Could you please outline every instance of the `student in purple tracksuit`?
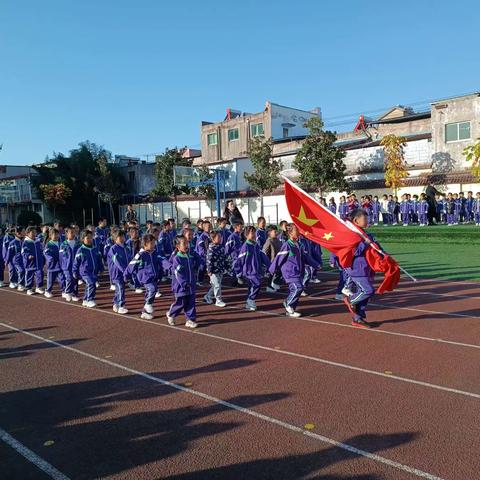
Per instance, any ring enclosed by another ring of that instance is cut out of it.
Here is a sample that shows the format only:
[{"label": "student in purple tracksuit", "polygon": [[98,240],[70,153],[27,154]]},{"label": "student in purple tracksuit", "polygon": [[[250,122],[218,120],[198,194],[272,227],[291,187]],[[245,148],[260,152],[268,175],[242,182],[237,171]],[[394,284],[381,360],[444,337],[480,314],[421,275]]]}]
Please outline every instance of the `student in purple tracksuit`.
[{"label": "student in purple tracksuit", "polygon": [[156,242],[155,237],[151,234],[144,234],[142,241],[143,247],[130,262],[124,274],[124,280],[127,282],[131,281],[134,274],[136,274],[140,283],[145,287],[145,302],[141,316],[141,318],[151,320],[154,312],[153,305],[159,282],[163,275],[162,267],[159,261],[156,249]]},{"label": "student in purple tracksuit", "polygon": [[197,328],[196,317],[195,295],[196,289],[195,258],[189,251],[189,241],[183,236],[176,237],[176,252],[173,257],[172,262],[172,289],[175,299],[166,315],[167,319],[169,325],[175,325],[176,317],[184,312],[186,319],[185,326],[189,328]]},{"label": "student in purple tracksuit", "polygon": [[316,283],[320,283],[320,280],[317,278],[317,268],[320,268],[323,264],[321,246],[314,242],[303,236],[298,237],[298,243],[306,256],[312,258],[319,265],[316,269],[311,265],[309,263],[305,264],[304,274],[302,284],[303,282],[303,290],[301,294],[303,296],[307,296],[307,288],[310,282]]},{"label": "student in purple tracksuit", "polygon": [[221,236],[221,244],[224,249],[229,238],[233,231],[229,228],[227,228],[227,220],[225,217],[221,217],[217,220],[217,224],[218,228],[217,229]]},{"label": "student in purple tracksuit", "polygon": [[468,191],[467,193],[467,197],[465,202],[466,216],[466,221],[470,223],[471,221],[472,223],[474,219],[473,214],[473,204],[474,200],[472,191]]},{"label": "student in purple tracksuit", "polygon": [[280,251],[271,265],[268,271],[273,275],[275,272],[280,270],[289,288],[289,294],[283,305],[285,306],[287,316],[296,318],[302,315],[296,311],[299,299],[304,289],[304,278],[306,267],[309,266],[315,270],[321,265],[309,255],[299,242],[299,238],[300,234],[298,229],[292,222],[287,228],[289,236],[289,240],[283,244]]},{"label": "student in purple tracksuit", "polygon": [[282,220],[281,222],[280,220],[279,227],[278,238],[282,244],[283,243],[286,242],[288,239],[287,227],[288,223],[286,220]]},{"label": "student in purple tracksuit", "polygon": [[15,239],[15,229],[12,228],[6,231],[1,246],[1,255],[4,263],[8,270],[8,276],[9,288],[17,288],[18,276],[14,267],[13,263],[9,262],[9,246],[11,242]]},{"label": "student in purple tracksuit", "polygon": [[78,292],[78,281],[73,276],[73,263],[77,252],[81,245],[80,241],[76,237],[76,233],[74,227],[67,227],[65,231],[66,236],[65,241],[61,243],[59,253],[60,264],[64,277],[65,284],[64,293],[64,297],[67,302],[73,301],[78,302],[79,301]]},{"label": "student in purple tracksuit", "polygon": [[[26,229],[26,235],[22,247],[21,253],[23,261],[23,265],[25,278],[25,286],[28,295],[32,295],[35,293],[44,294],[43,285],[44,267],[45,263],[43,254],[42,243],[36,240],[37,234],[37,228],[32,226]],[[34,277],[35,279],[36,289],[33,291]]]},{"label": "student in purple tracksuit", "polygon": [[4,283],[3,281],[4,277],[5,263],[3,255],[3,249],[2,249],[4,237],[4,232],[2,228],[0,228],[0,288],[4,287]]},{"label": "student in purple tracksuit", "polygon": [[23,227],[15,227],[15,237],[9,242],[6,262],[11,270],[15,273],[9,277],[14,279],[14,288],[20,291],[25,291],[25,269],[22,254],[22,248],[25,235],[25,231]]},{"label": "student in purple tracksuit", "polygon": [[206,257],[210,240],[210,232],[212,231],[212,227],[210,221],[205,220],[202,224],[202,232],[197,238],[195,249],[196,253],[202,258],[204,263],[201,265],[198,271],[198,275],[197,284],[200,286],[203,282],[205,277],[206,269]]},{"label": "student in purple tracksuit", "polygon": [[[141,249],[141,241],[139,237],[139,231],[137,227],[130,227],[128,231],[129,238],[126,240],[125,245],[128,256],[130,262]],[[138,280],[137,275],[134,273],[132,276],[132,285],[135,290],[135,294],[142,294],[143,292],[142,286]]]},{"label": "student in purple tracksuit", "polygon": [[126,314],[129,312],[125,307],[125,286],[124,275],[129,263],[129,259],[127,251],[125,247],[125,232],[119,229],[113,230],[113,228],[111,237],[114,243],[107,252],[107,263],[112,284],[115,286],[115,292],[113,302],[113,311],[120,314]]},{"label": "student in purple tracksuit", "polygon": [[448,193],[447,197],[444,204],[445,204],[445,208],[447,224],[450,226],[450,225],[454,225],[455,221],[455,202],[452,193]]},{"label": "student in purple tracksuit", "polygon": [[475,224],[476,226],[480,226],[480,192],[476,192],[476,197],[473,202],[472,211],[474,219]]},{"label": "student in purple tracksuit", "polygon": [[110,234],[107,238],[104,244],[103,253],[102,251],[103,258],[105,262],[107,265],[109,277],[110,285],[110,290],[114,291],[115,287],[115,286],[112,280],[110,270],[108,267],[107,259],[110,248],[112,247],[114,243],[113,234],[119,231],[119,227],[115,226],[112,226],[110,230]]},{"label": "student in purple tracksuit", "polygon": [[45,246],[44,253],[47,270],[47,284],[45,293],[45,297],[49,298],[53,298],[52,289],[54,284],[57,279],[61,288],[62,295],[65,287],[65,281],[60,260],[60,232],[53,227],[49,229],[49,240]]},{"label": "student in purple tracksuit", "polygon": [[74,258],[72,271],[74,280],[83,280],[85,287],[84,299],[82,305],[88,308],[92,308],[96,306],[95,298],[97,278],[99,273],[103,272],[104,267],[102,255],[94,245],[93,233],[89,230],[84,230],[81,234],[81,240],[82,244],[78,249]]},{"label": "student in purple tracksuit", "polygon": [[408,226],[410,221],[410,215],[411,207],[410,203],[407,199],[407,195],[405,194],[403,195],[402,196],[402,200],[400,204],[400,210],[401,218],[403,225],[404,226]]},{"label": "student in purple tracksuit", "polygon": [[108,235],[106,225],[107,227],[107,221],[104,217],[98,220],[98,225],[95,229],[94,238],[94,245],[99,253],[103,255],[105,243],[107,239]]},{"label": "student in purple tracksuit", "polygon": [[266,222],[265,218],[262,216],[257,218],[257,223],[256,238],[256,242],[259,246],[261,250],[263,247],[267,239]]},{"label": "student in purple tracksuit", "polygon": [[236,260],[239,254],[243,243],[242,240],[243,223],[234,223],[232,227],[233,227],[233,231],[229,237],[225,245],[225,252],[227,259],[230,263],[231,273],[234,278],[234,285],[238,284],[242,285],[243,281],[241,278],[241,272],[236,264]]},{"label": "student in purple tracksuit", "polygon": [[257,308],[255,302],[261,287],[261,280],[264,274],[264,267],[268,269],[270,266],[270,261],[263,251],[259,247],[255,240],[256,236],[256,229],[252,226],[248,226],[245,232],[246,240],[241,249],[235,264],[236,268],[240,271],[242,276],[248,280],[249,284],[248,296],[246,303],[246,309],[254,312]]},{"label": "student in purple tracksuit", "polygon": [[332,197],[329,199],[328,208],[332,213],[336,215],[337,211],[337,205],[336,205],[334,197]]},{"label": "student in purple tracksuit", "polygon": [[348,204],[346,201],[346,200],[345,196],[341,196],[340,199],[339,206],[338,204],[338,209],[339,217],[343,220],[345,220],[347,218],[348,210]]},{"label": "student in purple tracksuit", "polygon": [[373,225],[378,225],[379,223],[381,209],[381,205],[379,201],[378,196],[374,196],[373,200],[371,203],[372,217],[372,221]]},{"label": "student in purple tracksuit", "polygon": [[420,197],[420,201],[418,205],[418,209],[419,225],[422,226],[427,226],[428,224],[428,207],[429,209],[427,198],[426,196],[423,192]]},{"label": "student in purple tracksuit", "polygon": [[460,207],[459,216],[459,221],[460,223],[464,223],[468,221],[467,211],[466,206],[466,200],[467,200],[464,195],[464,192],[459,192],[459,203]]},{"label": "student in purple tracksuit", "polygon": [[396,225],[398,223],[396,215],[396,202],[391,194],[388,197],[388,201],[387,208],[389,220],[389,224]]},{"label": "student in purple tracksuit", "polygon": [[461,201],[457,193],[454,193],[453,197],[454,207],[454,224],[457,225],[459,224],[460,220],[461,205]]},{"label": "student in purple tracksuit", "polygon": [[419,204],[418,195],[413,195],[413,197],[410,203],[411,203],[411,223],[418,223],[418,210]]},{"label": "student in purple tracksuit", "polygon": [[[374,276],[374,272],[369,265],[365,256],[365,251],[373,240],[372,236],[368,234],[368,239],[359,243],[356,249],[351,267],[345,268],[345,271],[352,283],[356,287],[356,291],[352,296],[344,298],[344,301],[352,315],[352,325],[361,328],[370,328],[370,324],[366,320],[366,314],[365,310],[369,300],[374,294],[375,290],[373,284]],[[363,210],[357,209],[351,212],[350,217],[352,223],[363,229],[367,227],[367,218]]]}]

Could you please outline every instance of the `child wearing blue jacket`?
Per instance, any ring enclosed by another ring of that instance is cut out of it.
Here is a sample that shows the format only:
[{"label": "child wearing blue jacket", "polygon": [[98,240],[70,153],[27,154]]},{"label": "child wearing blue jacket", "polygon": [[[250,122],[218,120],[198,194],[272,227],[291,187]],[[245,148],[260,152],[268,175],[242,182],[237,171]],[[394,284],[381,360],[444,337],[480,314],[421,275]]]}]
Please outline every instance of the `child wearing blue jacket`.
[{"label": "child wearing blue jacket", "polygon": [[65,241],[60,244],[59,256],[60,264],[64,278],[64,293],[63,297],[68,302],[72,301],[77,302],[79,301],[78,290],[78,282],[73,275],[73,265],[76,254],[81,245],[80,241],[76,237],[76,232],[74,227],[67,227],[65,230]]},{"label": "child wearing blue jacket", "polygon": [[[42,243],[36,240],[37,234],[37,228],[32,226],[27,228],[25,238],[23,242],[21,253],[23,261],[23,265],[25,278],[25,286],[28,295],[32,295],[35,293],[44,294],[43,286],[44,266],[45,265],[42,247]],[[36,289],[33,291],[34,277],[35,279]]]},{"label": "child wearing blue jacket", "polygon": [[4,287],[4,283],[3,281],[4,277],[5,263],[3,255],[3,249],[4,233],[3,229],[0,228],[0,288]]},{"label": "child wearing blue jacket", "polygon": [[107,255],[107,263],[112,284],[115,288],[115,293],[113,301],[113,311],[120,314],[126,314],[129,312],[125,307],[125,286],[124,275],[129,263],[128,253],[125,247],[125,235],[124,231],[117,229],[113,231],[113,228],[111,238],[114,243],[109,249]]},{"label": "child wearing blue jacket", "polygon": [[201,286],[203,282],[205,276],[206,268],[206,257],[210,240],[210,234],[212,227],[210,221],[203,221],[202,226],[202,232],[197,238],[195,250],[198,255],[203,259],[203,263],[198,272],[197,285]]},{"label": "child wearing blue jacket", "polygon": [[145,302],[141,316],[142,319],[152,320],[154,311],[153,305],[159,282],[163,275],[162,268],[157,256],[156,247],[156,242],[155,237],[151,234],[145,234],[142,240],[143,246],[139,252],[130,262],[124,273],[124,278],[125,282],[130,282],[135,274],[140,284],[145,287]]},{"label": "child wearing blue jacket", "polygon": [[246,278],[249,283],[249,287],[245,310],[254,311],[257,309],[255,301],[261,288],[261,280],[264,275],[264,268],[268,269],[270,266],[270,261],[266,255],[255,241],[256,235],[256,229],[252,226],[248,226],[245,230],[246,240],[241,249],[235,264],[235,268],[241,272],[242,277]]},{"label": "child wearing blue jacket", "polygon": [[110,286],[110,290],[114,291],[115,289],[115,285],[112,279],[110,270],[108,267],[108,262],[107,262],[108,256],[109,251],[115,242],[113,238],[114,233],[118,232],[119,228],[120,227],[114,226],[112,226],[110,230],[110,234],[106,240],[104,246],[102,254],[103,254],[103,257],[107,263],[108,273],[109,274]]},{"label": "child wearing blue jacket", "polygon": [[265,218],[262,216],[257,218],[257,223],[256,238],[256,242],[259,246],[261,250],[263,247],[267,239],[266,222]]},{"label": "child wearing blue jacket", "polygon": [[176,317],[184,311],[186,319],[185,327],[194,328],[198,326],[196,322],[196,312],[195,299],[196,285],[195,262],[194,256],[189,251],[189,241],[183,236],[176,236],[176,252],[173,257],[172,262],[172,289],[175,299],[166,315],[167,319],[169,325],[175,325]]},{"label": "child wearing blue jacket", "polygon": [[9,288],[14,289],[18,287],[18,275],[10,254],[12,253],[9,248],[11,243],[15,240],[15,228],[12,228],[7,231],[3,240],[2,247],[2,255],[4,262],[8,269],[9,283]]},{"label": "child wearing blue jacket", "polygon": [[8,248],[6,262],[9,268],[13,273],[10,277],[14,282],[12,287],[12,280],[10,280],[10,288],[15,288],[19,291],[25,291],[25,271],[22,253],[22,249],[25,233],[24,227],[16,227],[14,231],[14,237],[8,244]]},{"label": "child wearing blue jacket", "polygon": [[96,247],[94,247],[94,241],[92,232],[88,230],[84,230],[81,234],[81,240],[82,244],[75,255],[72,271],[74,279],[78,280],[82,279],[85,283],[85,288],[84,299],[82,305],[88,308],[94,308],[96,305],[95,299],[98,274],[102,272],[104,268],[102,256]]},{"label": "child wearing blue jacket", "polygon": [[309,266],[316,270],[321,264],[312,258],[299,242],[299,229],[292,223],[287,226],[289,238],[283,245],[269,269],[269,271],[272,275],[276,272],[280,270],[289,288],[289,294],[284,303],[287,316],[296,318],[302,315],[296,311],[297,304],[304,288],[304,279],[306,267]]},{"label": "child wearing blue jacket", "polygon": [[52,291],[53,285],[58,278],[62,293],[65,287],[65,282],[60,261],[60,232],[55,228],[49,228],[49,240],[46,245],[44,250],[44,254],[46,262],[47,272],[47,285],[45,293],[45,297],[49,298],[53,297]]},{"label": "child wearing blue jacket", "polygon": [[107,225],[107,220],[104,218],[100,218],[98,222],[98,226],[95,228],[94,239],[93,243],[99,253],[103,255],[105,245],[108,235],[108,231],[106,227]]}]

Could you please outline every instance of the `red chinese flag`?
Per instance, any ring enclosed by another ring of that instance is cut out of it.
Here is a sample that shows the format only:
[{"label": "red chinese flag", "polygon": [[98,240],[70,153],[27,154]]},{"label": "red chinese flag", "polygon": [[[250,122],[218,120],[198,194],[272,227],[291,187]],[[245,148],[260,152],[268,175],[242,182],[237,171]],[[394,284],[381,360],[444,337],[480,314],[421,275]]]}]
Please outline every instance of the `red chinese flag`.
[{"label": "red chinese flag", "polygon": [[351,266],[355,250],[357,246],[362,240],[361,236],[352,230],[334,214],[294,184],[285,178],[285,195],[287,207],[292,220],[304,236],[327,249],[338,257],[340,265],[345,268]]}]

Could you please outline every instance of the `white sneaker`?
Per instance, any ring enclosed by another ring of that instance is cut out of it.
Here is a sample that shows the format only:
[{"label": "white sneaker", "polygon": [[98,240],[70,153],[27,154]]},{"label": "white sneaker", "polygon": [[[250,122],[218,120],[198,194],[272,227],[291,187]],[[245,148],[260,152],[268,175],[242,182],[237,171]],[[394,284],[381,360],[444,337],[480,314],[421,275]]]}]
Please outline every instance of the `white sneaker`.
[{"label": "white sneaker", "polygon": [[37,294],[43,295],[45,292],[46,291],[42,288],[36,288],[35,291]]},{"label": "white sneaker", "polygon": [[5,285],[3,281],[0,281],[0,288],[4,287]]},{"label": "white sneaker", "polygon": [[145,304],[144,307],[144,311],[145,311],[150,314],[152,314],[154,310],[152,305],[148,304]]},{"label": "white sneaker", "polygon": [[203,299],[205,303],[210,305],[213,304],[213,300],[207,295],[206,294],[203,298]]},{"label": "white sneaker", "polygon": [[53,296],[53,294],[51,292],[45,291],[44,296],[47,298],[52,298]]},{"label": "white sneaker", "polygon": [[347,287],[345,287],[343,288],[341,293],[346,296],[352,296],[353,294],[353,292]]},{"label": "white sneaker", "polygon": [[35,294],[34,290],[30,289],[28,290],[27,291],[27,295],[33,295]]},{"label": "white sneaker", "polygon": [[111,285],[110,288],[111,291],[115,291],[116,290],[116,286],[115,285]]},{"label": "white sneaker", "polygon": [[266,291],[266,292],[271,293],[277,293],[277,290],[270,286],[267,286]]},{"label": "white sneaker", "polygon": [[93,308],[97,306],[95,305],[97,305],[95,301],[87,301],[85,305],[88,308]]},{"label": "white sneaker", "polygon": [[78,280],[78,285],[81,285],[85,282],[81,279]]},{"label": "white sneaker", "polygon": [[302,290],[301,296],[304,297],[308,296],[308,293],[304,290],[303,292]]},{"label": "white sneaker", "polygon": [[129,310],[124,307],[119,307],[118,309],[118,313],[124,315],[122,314],[127,314]]},{"label": "white sneaker", "polygon": [[67,295],[65,292],[62,292],[61,296],[63,296],[61,297],[65,299]]},{"label": "white sneaker", "polygon": [[17,288],[17,284],[16,284],[12,282],[10,284],[9,282],[9,287],[10,289],[14,289]]},{"label": "white sneaker", "polygon": [[119,310],[117,305],[113,305],[112,310],[114,311],[112,312],[118,313],[118,309]]},{"label": "white sneaker", "polygon": [[271,287],[277,291],[281,289],[281,286],[273,282],[271,283]]},{"label": "white sneaker", "polygon": [[97,289],[98,288],[100,287],[100,283],[97,281],[95,284]]},{"label": "white sneaker", "polygon": [[191,320],[187,320],[185,324],[186,327],[189,328],[193,328],[191,329],[197,328],[198,324],[195,321]]},{"label": "white sneaker", "polygon": [[221,300],[217,300],[215,303],[215,307],[216,306],[221,308],[226,307],[226,303]]},{"label": "white sneaker", "polygon": [[22,286],[20,284],[17,288],[17,290],[21,292],[25,291],[25,288]]},{"label": "white sneaker", "polygon": [[174,326],[175,324],[175,317],[169,315],[169,314],[167,311],[166,318],[167,316],[167,321],[169,325]]},{"label": "white sneaker", "polygon": [[244,285],[245,283],[243,279],[241,277],[237,277],[237,283],[240,285]]},{"label": "white sneaker", "polygon": [[162,293],[158,291],[157,291],[155,295],[155,298],[159,298],[162,297]]},{"label": "white sneaker", "polygon": [[76,296],[72,296],[71,299],[73,302],[79,302],[80,300],[80,298]]},{"label": "white sneaker", "polygon": [[301,313],[295,311],[292,313],[287,313],[287,315],[288,317],[297,318],[301,317]]},{"label": "white sneaker", "polygon": [[295,311],[291,306],[288,306],[284,301],[284,306],[286,311],[288,315],[290,315],[296,312]]},{"label": "white sneaker", "polygon": [[71,302],[72,300],[72,296],[70,294],[66,294],[64,298],[67,302]]},{"label": "white sneaker", "polygon": [[142,312],[142,315],[141,313],[140,318],[148,320],[152,320],[153,319],[153,315],[146,312]]},{"label": "white sneaker", "polygon": [[82,301],[82,306],[85,307],[87,306],[87,301],[85,300]]},{"label": "white sneaker", "polygon": [[135,294],[141,294],[143,293],[143,289],[139,288],[138,288],[136,289],[135,290]]},{"label": "white sneaker", "polygon": [[313,278],[312,281],[312,283],[317,284],[321,283],[321,280],[317,278]]},{"label": "white sneaker", "polygon": [[249,311],[256,311],[257,309],[255,301],[247,299],[246,305],[245,309]]}]

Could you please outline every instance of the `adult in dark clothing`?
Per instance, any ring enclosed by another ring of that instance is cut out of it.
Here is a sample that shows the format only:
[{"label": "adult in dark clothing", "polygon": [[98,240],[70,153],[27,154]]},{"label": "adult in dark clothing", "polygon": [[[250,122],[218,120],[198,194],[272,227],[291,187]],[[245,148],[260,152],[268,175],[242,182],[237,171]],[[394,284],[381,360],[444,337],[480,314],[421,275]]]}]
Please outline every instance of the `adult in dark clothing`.
[{"label": "adult in dark clothing", "polygon": [[137,220],[137,215],[135,210],[134,210],[132,205],[131,204],[127,206],[127,210],[125,214],[125,220],[128,222],[132,222]]},{"label": "adult in dark clothing", "polygon": [[433,221],[434,217],[437,223],[441,220],[437,216],[437,204],[435,196],[438,195],[442,195],[442,193],[437,190],[431,180],[429,180],[428,185],[425,192],[427,198],[428,206],[428,221],[429,225],[433,225]]},{"label": "adult in dark clothing", "polygon": [[224,216],[227,220],[227,221],[230,225],[234,225],[235,223],[239,223],[243,224],[245,223],[243,217],[240,212],[238,208],[235,204],[233,200],[228,200],[226,203],[224,211]]}]

